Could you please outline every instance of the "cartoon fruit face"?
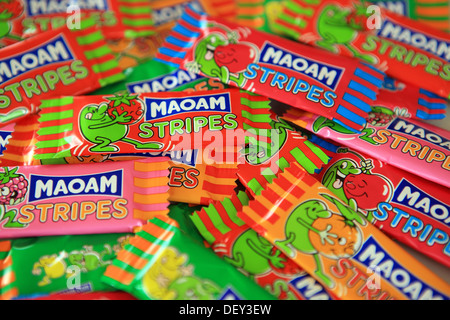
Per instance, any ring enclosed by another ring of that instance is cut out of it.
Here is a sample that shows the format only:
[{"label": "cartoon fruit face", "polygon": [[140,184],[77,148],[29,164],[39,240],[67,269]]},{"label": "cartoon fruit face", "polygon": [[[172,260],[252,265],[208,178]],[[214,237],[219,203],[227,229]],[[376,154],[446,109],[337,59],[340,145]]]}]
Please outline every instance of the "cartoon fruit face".
[{"label": "cartoon fruit face", "polygon": [[28,186],[28,182],[22,174],[17,174],[18,167],[10,170],[5,167],[3,173],[0,173],[0,204],[9,205],[15,205],[24,201]]},{"label": "cartoon fruit face", "polygon": [[322,255],[332,259],[347,258],[353,256],[359,249],[362,243],[362,235],[358,226],[353,222],[338,214],[333,214],[328,218],[318,218],[312,225],[312,227],[318,230],[326,230],[330,227],[329,232],[337,236],[338,237],[329,237],[330,242],[321,240],[320,235],[310,229],[309,233],[310,240],[315,249]]},{"label": "cartoon fruit face", "polygon": [[348,174],[344,181],[344,192],[347,199],[354,199],[357,203],[358,207],[365,210],[375,210],[380,202],[387,202],[390,198],[392,187],[388,180],[381,176],[376,174],[365,174]]},{"label": "cartoon fruit face", "polygon": [[0,20],[11,20],[16,18],[21,15],[24,9],[24,8],[23,4],[21,0],[0,0]]},{"label": "cartoon fruit face", "polygon": [[108,104],[108,108],[107,112],[112,119],[116,117],[115,112],[118,115],[123,115],[125,112],[125,118],[130,119],[127,121],[118,123],[126,125],[131,125],[139,121],[143,117],[145,110],[143,103],[138,99],[137,100],[137,95],[130,95],[127,93],[120,95],[115,95],[114,97],[110,97],[106,98],[110,101]]},{"label": "cartoon fruit face", "polygon": [[257,52],[254,48],[249,45],[242,43],[238,43],[234,44],[230,44],[217,46],[214,52],[214,59],[219,67],[226,66],[231,73],[239,73],[245,71],[245,70],[249,64],[254,62],[257,56]]}]

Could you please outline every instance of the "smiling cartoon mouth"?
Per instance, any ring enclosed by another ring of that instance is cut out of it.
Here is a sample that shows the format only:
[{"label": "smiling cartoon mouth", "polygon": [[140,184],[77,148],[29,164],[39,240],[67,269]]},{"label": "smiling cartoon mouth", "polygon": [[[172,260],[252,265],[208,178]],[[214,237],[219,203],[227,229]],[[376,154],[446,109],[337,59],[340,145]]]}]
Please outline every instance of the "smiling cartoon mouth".
[{"label": "smiling cartoon mouth", "polygon": [[337,171],[336,174],[336,179],[334,183],[333,184],[333,188],[338,189],[342,188],[344,181],[346,177],[346,175],[339,171]]},{"label": "smiling cartoon mouth", "polygon": [[206,45],[206,52],[204,58],[204,59],[208,61],[213,59],[214,57],[214,55],[215,47],[208,45]]}]

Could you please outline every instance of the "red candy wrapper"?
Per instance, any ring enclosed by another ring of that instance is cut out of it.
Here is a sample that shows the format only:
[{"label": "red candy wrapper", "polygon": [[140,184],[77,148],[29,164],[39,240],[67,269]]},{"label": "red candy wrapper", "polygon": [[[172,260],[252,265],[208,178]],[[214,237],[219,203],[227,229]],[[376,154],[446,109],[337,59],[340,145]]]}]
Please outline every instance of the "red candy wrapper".
[{"label": "red candy wrapper", "polygon": [[448,196],[449,189],[438,185],[417,175],[402,170],[364,154],[356,152],[347,148],[334,146],[334,150],[324,150],[331,158],[330,162],[324,166],[322,172],[312,175],[344,202],[355,210],[361,211],[376,226],[391,237],[411,247],[450,268],[450,202]]},{"label": "red candy wrapper", "polygon": [[336,143],[341,144],[385,162],[391,165],[420,176],[441,185],[446,188],[450,188],[450,131],[411,119],[405,119],[385,112],[386,108],[378,107],[373,109],[371,118],[366,128],[359,134],[355,134],[334,122],[319,116],[293,109],[289,110],[283,117],[323,138],[328,138]]},{"label": "red candy wrapper", "polygon": [[[42,101],[37,138],[35,159],[45,159],[111,153],[155,152],[173,150],[192,150],[197,149],[203,152],[210,152],[231,146],[236,147],[245,144],[247,136],[260,129],[270,129],[269,102],[267,98],[235,89],[226,89],[207,92],[167,92],[117,95],[113,96],[68,96]],[[224,156],[219,151],[217,157]]]},{"label": "red candy wrapper", "polygon": [[204,76],[218,79],[223,82],[259,94],[263,95],[298,108],[317,113],[335,121],[357,132],[364,127],[366,117],[384,79],[384,74],[371,66],[350,58],[336,56],[325,51],[288,40],[274,35],[268,34],[209,16],[196,10],[191,6],[187,6],[184,13],[175,26],[156,56],[156,59],[169,64]]},{"label": "red candy wrapper", "polygon": [[10,13],[9,17],[3,21],[4,29],[0,36],[0,43],[4,46],[9,45],[38,34],[51,30],[57,29],[65,25],[73,29],[79,28],[80,19],[88,17],[94,19],[96,24],[101,27],[103,32],[107,38],[118,38],[144,36],[152,35],[155,31],[152,19],[152,10],[148,1],[111,0],[93,1],[53,1],[25,0],[8,0],[1,3],[1,12],[4,14]]},{"label": "red candy wrapper", "polygon": [[237,174],[240,180],[244,185],[253,195],[257,194],[281,172],[293,163],[297,163],[310,174],[320,172],[322,166],[329,162],[329,156],[320,149],[299,132],[288,122],[272,113],[272,131],[270,137],[265,142],[260,138],[258,142],[250,139],[249,144],[240,152],[244,155],[238,166],[238,170]]},{"label": "red candy wrapper", "polygon": [[392,113],[406,118],[415,118],[421,120],[433,120],[446,118],[446,109],[449,104],[448,100],[437,95],[429,91],[420,88],[409,83],[405,83],[392,78],[386,77],[385,80],[374,105],[377,106],[382,106],[392,111]]},{"label": "red candy wrapper", "polygon": [[218,202],[193,213],[190,217],[194,224],[216,254],[245,274],[251,277],[258,284],[281,300],[329,300],[334,299],[318,282],[268,241],[259,235],[249,227],[237,216],[237,212],[241,211],[243,206],[247,205],[250,199],[243,191],[220,202]]},{"label": "red candy wrapper", "polygon": [[341,55],[354,57],[378,67],[392,77],[411,83],[445,98],[450,98],[450,34],[376,6],[372,7],[364,2],[345,0],[310,1],[302,0],[289,0],[284,3],[285,8],[278,18],[278,30],[282,33],[286,34],[301,42],[325,49]]},{"label": "red candy wrapper", "polygon": [[24,116],[37,110],[41,100],[57,95],[76,95],[86,93],[120,80],[124,78],[122,71],[118,66],[117,60],[111,52],[93,19],[87,19],[82,21],[80,29],[70,29],[65,26],[51,31],[45,32],[0,50],[0,64],[1,68],[0,81],[1,85],[0,94],[0,125],[4,125],[15,121]]}]

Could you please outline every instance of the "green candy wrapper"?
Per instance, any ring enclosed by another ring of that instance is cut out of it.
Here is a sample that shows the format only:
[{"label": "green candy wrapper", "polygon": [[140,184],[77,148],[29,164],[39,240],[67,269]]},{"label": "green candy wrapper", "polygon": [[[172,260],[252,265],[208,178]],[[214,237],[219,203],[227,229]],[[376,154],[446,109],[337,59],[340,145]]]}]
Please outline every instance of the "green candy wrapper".
[{"label": "green candy wrapper", "polygon": [[199,245],[181,232],[175,220],[163,216],[153,219],[146,225],[132,238],[130,242],[107,269],[102,278],[104,282],[116,288],[130,293],[142,300],[271,300],[275,298],[246,277],[232,266],[228,264],[206,248]]},{"label": "green candy wrapper", "polygon": [[95,91],[92,95],[127,93],[125,92],[134,93],[162,92],[171,91],[195,91],[217,89],[224,89],[226,85],[216,80],[199,76],[198,74],[174,67],[152,59],[124,71],[126,78],[122,81],[113,84]]},{"label": "green candy wrapper", "polygon": [[115,291],[112,287],[100,281],[101,276],[112,261],[128,241],[131,234],[125,233],[100,234],[69,236],[52,236],[14,239],[0,242],[0,300],[7,300],[42,296],[55,293],[72,293],[102,291]]}]

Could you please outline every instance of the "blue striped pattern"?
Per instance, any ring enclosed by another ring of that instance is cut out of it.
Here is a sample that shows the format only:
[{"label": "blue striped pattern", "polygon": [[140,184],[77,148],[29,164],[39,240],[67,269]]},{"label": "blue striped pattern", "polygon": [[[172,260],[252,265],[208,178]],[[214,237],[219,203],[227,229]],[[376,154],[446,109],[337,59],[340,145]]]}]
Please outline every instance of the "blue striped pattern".
[{"label": "blue striped pattern", "polygon": [[435,103],[429,102],[421,98],[418,99],[418,104],[423,106],[429,109],[435,110],[442,109],[446,109],[446,105],[445,103],[441,103],[433,102]]},{"label": "blue striped pattern", "polygon": [[[156,54],[155,60],[172,66],[177,68],[181,65],[170,60],[170,58],[179,59],[183,59],[186,55],[187,51],[193,46],[195,42],[201,34],[201,32],[194,31],[205,27],[207,23],[205,19],[197,19],[196,17],[192,16],[190,10],[184,10],[184,11],[180,19],[184,21],[190,28],[185,27],[177,22],[169,36],[165,40],[165,42],[175,47],[179,48],[179,50],[167,48],[167,46],[160,47],[158,51],[161,55]],[[186,6],[193,12],[202,15],[206,15],[191,5]],[[190,41],[183,40],[184,38],[193,39]]]},{"label": "blue striped pattern", "polygon": [[361,69],[357,68],[355,71],[355,75],[375,85],[376,87],[381,88],[382,86],[383,80],[375,77],[372,75],[366,72]]},{"label": "blue striped pattern", "polygon": [[[367,115],[371,110],[371,106],[369,103],[375,102],[377,94],[378,93],[362,83],[361,79],[373,85],[378,88],[381,88],[384,80],[384,73],[377,69],[369,65],[363,64],[371,69],[376,71],[381,77],[371,74],[360,68],[356,68],[353,76],[348,85],[348,90],[344,94],[342,98],[348,105],[344,106],[340,104],[335,112],[342,118],[351,121],[360,127],[364,127],[366,124],[366,119],[362,116],[354,112],[353,110],[360,110]],[[339,120],[335,118],[333,120],[348,129],[354,132],[360,132]],[[355,96],[352,92],[358,92],[359,97]]]},{"label": "blue striped pattern", "polygon": [[419,119],[430,120],[436,120],[443,119],[447,116],[446,115],[442,113],[438,114],[429,114],[424,111],[420,110],[417,110],[416,115]]},{"label": "blue striped pattern", "polygon": [[368,97],[369,99],[376,100],[376,92],[365,86],[353,80],[351,80],[349,84],[349,88],[356,91],[361,93]]},{"label": "blue striped pattern", "polygon": [[[361,126],[364,126],[366,122],[366,119],[354,113],[343,106],[341,105],[339,105],[336,111],[339,114],[345,118],[350,119],[355,123]],[[356,132],[354,128],[353,127],[352,131]]]}]

